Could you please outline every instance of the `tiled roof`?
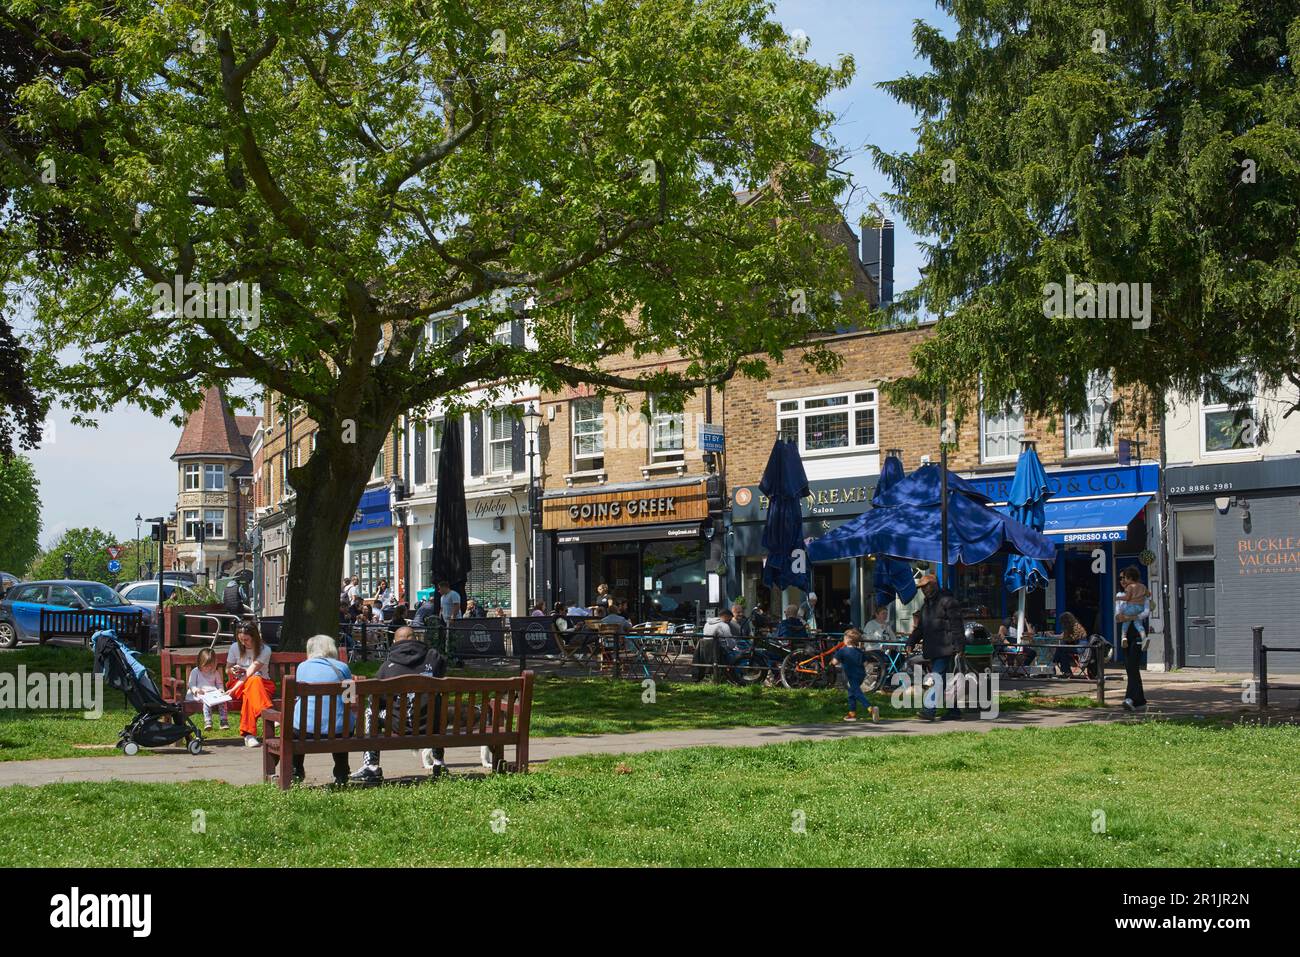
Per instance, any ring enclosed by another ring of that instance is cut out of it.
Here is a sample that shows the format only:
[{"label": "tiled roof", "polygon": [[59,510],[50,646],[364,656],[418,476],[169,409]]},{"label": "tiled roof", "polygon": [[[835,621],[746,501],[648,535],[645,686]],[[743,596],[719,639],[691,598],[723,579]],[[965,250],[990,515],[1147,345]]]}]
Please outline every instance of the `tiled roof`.
[{"label": "tiled roof", "polygon": [[257,429],[261,423],[261,417],[257,415],[236,415],[235,417],[238,430],[240,434],[244,439],[246,444],[250,442]]},{"label": "tiled roof", "polygon": [[[238,423],[218,386],[213,385],[206,390],[201,405],[189,417],[172,458],[199,455],[231,456],[243,459],[249,459],[247,438],[242,434]],[[240,417],[250,419],[257,417]]]}]

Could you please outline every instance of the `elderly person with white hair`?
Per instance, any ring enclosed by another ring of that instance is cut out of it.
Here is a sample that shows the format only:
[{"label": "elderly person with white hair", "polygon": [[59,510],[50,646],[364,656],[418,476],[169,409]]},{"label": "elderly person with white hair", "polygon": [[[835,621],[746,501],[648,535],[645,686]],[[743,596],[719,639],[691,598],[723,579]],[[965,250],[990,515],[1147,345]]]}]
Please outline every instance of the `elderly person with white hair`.
[{"label": "elderly person with white hair", "polygon": [[[346,664],[338,660],[338,651],[335,639],[328,635],[320,634],[309,639],[306,646],[307,659],[298,665],[294,677],[297,684],[326,683],[338,683],[353,678],[352,674]],[[315,697],[299,697],[292,718],[293,727],[303,736],[312,737],[317,725]],[[335,698],[334,715],[321,717],[321,731],[327,728],[326,722],[332,720],[334,733],[341,733],[344,728],[344,704],[341,694]],[[335,784],[347,784],[350,771],[348,753],[333,753]],[[295,754],[293,758],[293,775],[295,780],[305,779],[304,754]]]}]

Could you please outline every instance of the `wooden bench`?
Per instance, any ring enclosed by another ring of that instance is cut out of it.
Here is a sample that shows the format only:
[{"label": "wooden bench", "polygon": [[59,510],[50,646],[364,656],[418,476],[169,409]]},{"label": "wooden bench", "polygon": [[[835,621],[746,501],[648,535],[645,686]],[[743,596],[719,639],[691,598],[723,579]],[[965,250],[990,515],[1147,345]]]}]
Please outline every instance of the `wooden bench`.
[{"label": "wooden bench", "polygon": [[[161,692],[165,701],[182,706],[186,715],[202,712],[202,702],[195,700],[186,700],[190,671],[197,666],[198,649],[190,649],[186,652],[170,648],[163,648],[161,652]],[[276,692],[272,694],[273,701],[279,702],[285,678],[291,678],[298,664],[307,659],[305,652],[274,651],[271,656],[267,676],[276,686]],[[216,649],[219,680],[224,689],[228,680],[226,672],[228,647]],[[238,712],[239,702],[230,702],[232,709]]]},{"label": "wooden bench", "polygon": [[39,613],[39,643],[44,644],[52,638],[80,638],[87,649],[94,632],[110,629],[122,640],[142,651],[147,643],[147,628],[142,611],[121,612],[86,610],[57,610],[42,608]]},{"label": "wooden bench", "polygon": [[[528,669],[516,678],[436,678],[416,676],[329,683],[299,683],[292,677],[285,677],[282,707],[264,712],[263,767],[265,779],[273,777],[277,758],[279,787],[287,791],[292,781],[292,758],[296,755],[461,747],[488,747],[491,753],[493,769],[505,768],[504,746],[515,746],[514,770],[526,773],[528,766],[528,742],[534,673]],[[313,701],[314,726],[299,732],[290,716],[299,709],[305,724],[308,700]],[[334,718],[342,702],[342,728],[336,731]]]}]

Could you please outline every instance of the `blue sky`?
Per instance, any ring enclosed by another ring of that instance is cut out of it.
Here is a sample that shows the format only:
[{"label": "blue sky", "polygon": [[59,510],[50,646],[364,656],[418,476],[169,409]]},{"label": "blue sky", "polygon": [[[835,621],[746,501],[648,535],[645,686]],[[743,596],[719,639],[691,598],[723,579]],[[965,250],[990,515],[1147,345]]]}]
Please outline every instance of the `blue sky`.
[{"label": "blue sky", "polygon": [[[853,84],[829,102],[840,119],[834,136],[855,155],[846,165],[858,189],[856,201],[846,212],[853,227],[869,202],[882,196],[889,186],[868,160],[863,146],[870,142],[890,151],[908,150],[914,143],[915,116],[874,86],[877,82],[922,70],[913,53],[911,33],[914,20],[947,23],[930,0],[777,0],[776,17],[790,32],[801,30],[810,38],[806,56],[830,63],[843,54],[852,54],[858,70]],[[68,527],[95,525],[128,540],[135,536],[134,516],[166,514],[175,507],[177,473],[169,458],[179,438],[179,428],[131,407],[121,406],[99,415],[99,429],[74,428],[63,409],[53,412],[53,440],[30,454],[41,483],[43,546]],[[895,291],[899,292],[916,283],[923,260],[914,238],[896,218]]]}]

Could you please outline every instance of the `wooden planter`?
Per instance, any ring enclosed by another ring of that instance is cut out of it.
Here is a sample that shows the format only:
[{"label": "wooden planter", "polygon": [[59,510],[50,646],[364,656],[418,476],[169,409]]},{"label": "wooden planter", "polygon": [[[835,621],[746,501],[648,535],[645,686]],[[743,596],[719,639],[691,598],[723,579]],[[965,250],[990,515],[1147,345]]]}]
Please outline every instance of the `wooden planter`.
[{"label": "wooden planter", "polygon": [[[183,616],[188,615],[225,612],[224,605],[218,603],[197,605],[162,607],[163,639],[163,647],[184,647],[192,645],[205,645],[210,643],[213,629],[211,624],[188,620]],[[202,629],[206,626],[206,634]]]}]

